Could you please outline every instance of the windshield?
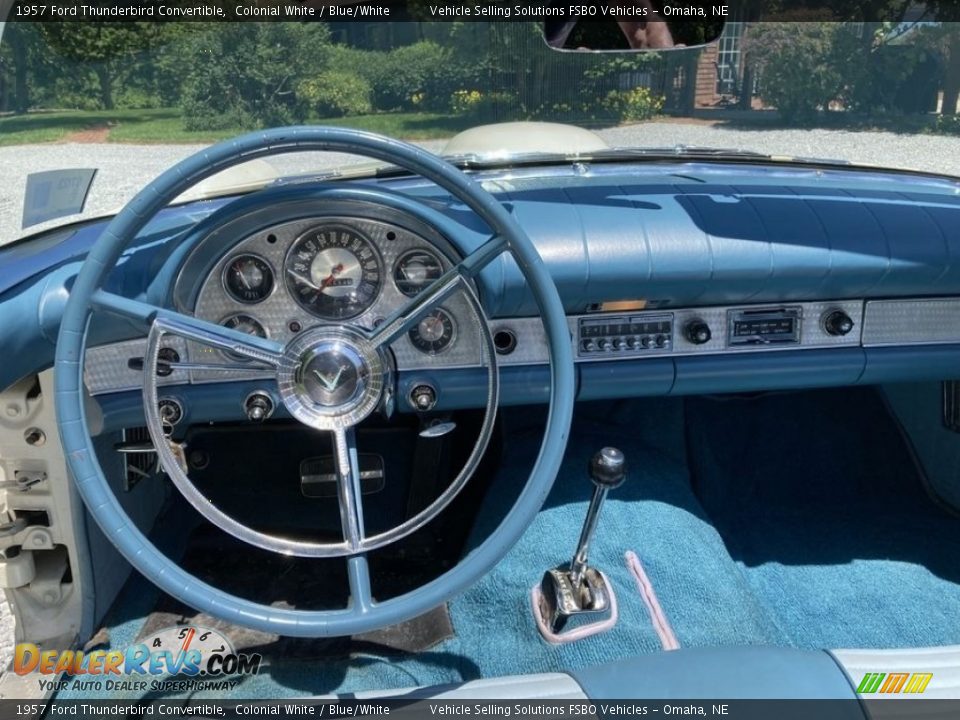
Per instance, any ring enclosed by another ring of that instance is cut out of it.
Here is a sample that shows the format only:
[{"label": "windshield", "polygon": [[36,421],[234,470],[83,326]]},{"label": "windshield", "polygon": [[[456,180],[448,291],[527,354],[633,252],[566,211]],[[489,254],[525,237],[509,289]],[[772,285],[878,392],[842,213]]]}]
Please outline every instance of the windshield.
[{"label": "windshield", "polygon": [[[484,159],[484,167],[543,157],[619,158],[638,163],[659,153],[636,153],[638,147],[703,157],[707,148],[758,153],[768,161],[799,157],[960,175],[960,22],[952,22],[946,2],[936,18],[916,3],[873,1],[857,4],[860,21],[836,22],[823,4],[805,3],[807,11],[762,19],[732,2],[724,19],[670,20],[655,32],[654,23],[502,21],[439,17],[425,2],[415,22],[339,19],[305,22],[35,21],[27,16],[1,26],[0,57],[0,244],[49,227],[114,212],[161,171],[206,145],[253,129],[294,124],[329,124],[373,131],[408,140],[462,161]],[[313,154],[255,163],[199,191],[211,194],[248,190],[290,175],[346,172],[363,158]],[[28,175],[62,169],[97,171],[68,176],[76,191],[47,213],[33,211],[51,203],[49,185],[37,180],[28,195]],[[449,139],[475,126],[514,121],[565,123],[590,131],[571,135],[540,125],[533,133],[519,127]],[[634,7],[653,6],[654,0],[633,0]]]}]

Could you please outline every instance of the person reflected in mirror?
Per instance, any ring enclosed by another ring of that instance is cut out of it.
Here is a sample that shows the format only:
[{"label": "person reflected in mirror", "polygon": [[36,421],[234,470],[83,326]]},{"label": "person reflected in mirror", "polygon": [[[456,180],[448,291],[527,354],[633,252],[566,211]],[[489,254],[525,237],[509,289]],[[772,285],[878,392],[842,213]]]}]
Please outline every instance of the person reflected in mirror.
[{"label": "person reflected in mirror", "polygon": [[[629,0],[637,10],[637,16],[643,16],[642,20],[625,19],[616,21],[630,48],[636,50],[681,47],[675,43],[667,22],[661,19],[659,13],[661,0]],[[544,21],[544,35],[549,46],[559,49],[565,47],[567,40],[577,24],[578,19],[549,18]],[[566,7],[565,0],[551,0],[551,7]],[[611,49],[613,48],[577,48],[586,50]]]}]

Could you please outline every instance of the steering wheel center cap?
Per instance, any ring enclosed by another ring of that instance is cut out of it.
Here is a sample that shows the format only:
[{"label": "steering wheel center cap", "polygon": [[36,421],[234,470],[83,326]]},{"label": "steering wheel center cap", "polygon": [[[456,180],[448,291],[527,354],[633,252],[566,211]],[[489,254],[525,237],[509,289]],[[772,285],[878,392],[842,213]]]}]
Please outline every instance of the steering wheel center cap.
[{"label": "steering wheel center cap", "polygon": [[278,389],[285,405],[292,415],[303,423],[321,430],[332,430],[355,425],[369,415],[378,405],[389,373],[388,367],[383,357],[361,334],[343,328],[321,328],[302,334],[289,343],[277,372]]},{"label": "steering wheel center cap", "polygon": [[353,347],[336,341],[326,341],[311,350],[303,357],[298,374],[298,384],[305,396],[321,407],[336,408],[347,404],[363,391],[369,374],[369,370],[365,361]]}]

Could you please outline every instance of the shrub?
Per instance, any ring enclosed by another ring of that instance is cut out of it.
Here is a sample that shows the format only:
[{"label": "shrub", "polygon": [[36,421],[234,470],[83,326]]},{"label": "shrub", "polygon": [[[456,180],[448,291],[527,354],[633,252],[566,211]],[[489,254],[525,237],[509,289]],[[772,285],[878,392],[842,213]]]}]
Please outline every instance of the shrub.
[{"label": "shrub", "polygon": [[482,93],[478,90],[465,90],[461,89],[456,91],[451,95],[450,104],[450,108],[453,113],[461,115],[468,115],[474,113],[476,108],[482,101]]},{"label": "shrub", "polygon": [[[298,93],[300,82],[325,67],[328,31],[323,24],[275,23],[218,23],[212,31],[194,33],[184,44],[185,67],[189,69],[184,82],[181,100],[185,130],[214,130],[240,126],[247,128],[281,126],[305,121],[309,105]],[[237,62],[238,57],[244,58],[245,62]]]},{"label": "shrub", "polygon": [[763,100],[777,109],[784,120],[801,124],[812,122],[819,109],[828,109],[830,101],[837,97],[844,83],[843,71],[835,56],[835,44],[838,33],[850,33],[838,23],[818,22],[790,23],[771,22],[756,24],[750,31],[748,50],[760,73],[760,95]]},{"label": "shrub", "polygon": [[664,103],[664,97],[656,94],[646,87],[637,87],[627,90],[612,90],[603,98],[602,107],[622,122],[636,122],[650,119],[656,115],[662,110]]},{"label": "shrub", "polygon": [[933,131],[940,134],[955,135],[960,135],[960,115],[945,115],[941,114],[937,118]]},{"label": "shrub", "polygon": [[335,67],[354,68],[371,84],[373,105],[379,110],[445,110],[452,92],[462,85],[465,75],[461,67],[454,59],[450,50],[431,41],[423,41],[410,45],[398,47],[388,52],[351,50],[338,48],[334,56]]},{"label": "shrub", "polygon": [[883,44],[873,47],[851,33],[842,33],[838,38],[836,53],[837,61],[844,70],[844,87],[840,95],[844,108],[852,112],[884,116],[927,112],[935,109],[941,78],[939,63],[927,49],[916,45],[895,45]]},{"label": "shrub", "polygon": [[141,88],[128,86],[121,89],[115,96],[115,102],[117,107],[131,109],[151,109],[158,108],[163,106],[161,99],[155,94]]},{"label": "shrub", "polygon": [[316,77],[302,81],[298,90],[301,97],[310,104],[321,118],[366,114],[372,111],[372,88],[367,80],[354,72],[335,70],[329,70]]},{"label": "shrub", "polygon": [[455,114],[483,121],[501,121],[507,119],[514,119],[516,112],[517,100],[514,94],[502,91],[488,92],[483,92],[475,90],[456,90],[450,97],[449,109]]}]

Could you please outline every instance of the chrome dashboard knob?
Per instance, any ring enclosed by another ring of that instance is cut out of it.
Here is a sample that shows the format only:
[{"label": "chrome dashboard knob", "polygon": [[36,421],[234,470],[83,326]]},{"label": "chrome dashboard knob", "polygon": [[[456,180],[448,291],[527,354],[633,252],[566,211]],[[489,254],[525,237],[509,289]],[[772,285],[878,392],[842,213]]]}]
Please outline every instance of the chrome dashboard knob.
[{"label": "chrome dashboard knob", "polygon": [[837,337],[846,335],[853,330],[854,323],[851,317],[845,312],[841,310],[833,310],[824,314],[822,323],[824,329],[828,335]]},{"label": "chrome dashboard knob", "polygon": [[697,345],[701,345],[709,342],[712,338],[712,333],[708,324],[701,319],[695,319],[687,323],[684,329],[684,337],[691,343]]},{"label": "chrome dashboard knob", "polygon": [[433,409],[437,402],[437,393],[433,386],[423,383],[413,388],[410,394],[410,401],[415,410],[422,412],[427,412]]},{"label": "chrome dashboard knob", "polygon": [[269,418],[272,414],[274,410],[274,403],[271,397],[263,392],[254,392],[247,397],[244,403],[244,407],[248,420],[255,422],[261,422]]}]

